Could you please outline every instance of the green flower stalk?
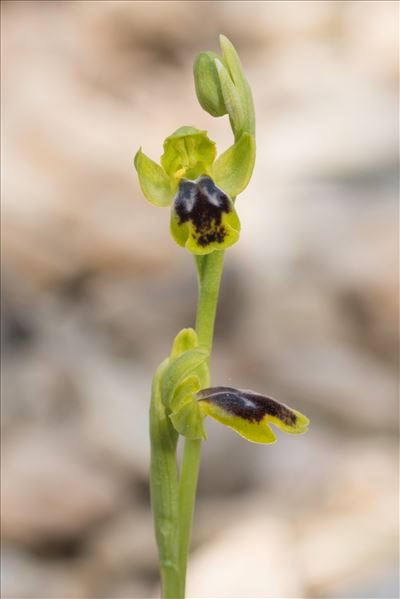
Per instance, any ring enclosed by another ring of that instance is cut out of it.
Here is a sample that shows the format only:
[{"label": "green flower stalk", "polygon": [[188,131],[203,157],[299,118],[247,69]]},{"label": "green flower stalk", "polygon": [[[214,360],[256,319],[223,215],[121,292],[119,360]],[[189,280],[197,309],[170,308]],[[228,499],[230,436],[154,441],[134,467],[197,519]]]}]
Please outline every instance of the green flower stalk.
[{"label": "green flower stalk", "polygon": [[[201,442],[207,438],[203,420],[208,416],[229,427],[250,442],[270,444],[276,441],[271,424],[289,433],[299,434],[306,431],[309,421],[305,416],[274,399],[252,391],[225,387],[210,387],[209,365],[212,348],[214,325],[225,251],[240,239],[240,223],[235,204],[236,197],[248,186],[255,163],[255,120],[252,94],[235,48],[226,37],[220,36],[221,55],[211,52],[203,52],[195,59],[194,70],[195,89],[200,105],[213,117],[228,115],[234,139],[231,146],[218,157],[215,143],[207,137],[207,133],[190,126],[181,127],[165,139],[159,164],[139,150],[134,161],[143,195],[156,207],[170,207],[170,228],[172,236],[178,245],[193,254],[197,271],[199,291],[195,328],[183,328],[175,338],[169,355],[158,368],[153,380],[150,414],[151,455],[150,478],[151,499],[160,564],[163,599],[184,599],[187,562],[200,458]],[[177,463],[177,447],[180,436],[185,440],[181,467]]]}]

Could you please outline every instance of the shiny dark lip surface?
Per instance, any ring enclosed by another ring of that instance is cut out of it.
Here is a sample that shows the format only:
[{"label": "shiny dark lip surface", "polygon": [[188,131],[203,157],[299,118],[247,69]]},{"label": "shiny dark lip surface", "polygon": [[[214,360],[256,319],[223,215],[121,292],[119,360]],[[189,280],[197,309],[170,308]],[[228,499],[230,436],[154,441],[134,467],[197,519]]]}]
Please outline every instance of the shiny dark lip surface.
[{"label": "shiny dark lip surface", "polygon": [[213,180],[209,177],[204,175],[193,181],[183,179],[179,186],[178,192],[174,200],[174,208],[177,215],[179,226],[189,221],[193,224],[195,239],[200,246],[205,247],[214,242],[223,243],[227,234],[226,228],[222,223],[222,219],[223,213],[229,213],[232,209],[229,197],[219,188],[215,184]]},{"label": "shiny dark lip surface", "polygon": [[292,410],[285,405],[271,398],[253,391],[233,388],[229,387],[212,387],[198,391],[197,396],[198,400],[212,403],[226,412],[232,415],[246,420],[250,422],[260,422],[266,416],[275,417],[283,423],[289,425],[295,425],[297,420],[296,415]]}]

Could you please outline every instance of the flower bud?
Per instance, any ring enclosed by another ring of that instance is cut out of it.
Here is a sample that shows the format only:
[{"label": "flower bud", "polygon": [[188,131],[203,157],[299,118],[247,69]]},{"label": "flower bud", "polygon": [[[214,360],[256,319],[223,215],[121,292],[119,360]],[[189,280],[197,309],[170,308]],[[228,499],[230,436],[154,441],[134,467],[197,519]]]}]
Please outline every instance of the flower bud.
[{"label": "flower bud", "polygon": [[[243,131],[255,135],[255,122],[254,105],[251,90],[244,73],[240,59],[234,46],[226,36],[220,34],[220,45],[223,57],[223,61],[228,71],[240,98],[242,109],[244,114]],[[235,137],[237,140],[237,136],[235,133]]]},{"label": "flower bud", "polygon": [[197,57],[194,64],[194,78],[196,93],[199,102],[203,109],[214,117],[224,116],[228,112],[226,108],[215,61],[215,58],[220,58],[215,52],[201,52]]},{"label": "flower bud", "polygon": [[245,133],[255,135],[255,123],[254,108],[251,90],[245,76],[238,54],[229,39],[222,35],[220,37],[221,56],[213,52],[203,52],[198,55],[194,65],[194,78],[197,97],[202,108],[215,117],[222,116],[228,114],[232,130],[236,141]]}]

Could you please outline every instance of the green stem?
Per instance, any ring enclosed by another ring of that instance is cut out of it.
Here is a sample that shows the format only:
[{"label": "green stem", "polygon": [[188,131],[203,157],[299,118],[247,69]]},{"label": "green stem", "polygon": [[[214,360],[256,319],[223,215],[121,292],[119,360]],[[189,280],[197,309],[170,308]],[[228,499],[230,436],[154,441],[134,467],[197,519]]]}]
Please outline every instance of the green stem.
[{"label": "green stem", "polygon": [[[151,498],[160,563],[162,586],[162,595],[164,599],[183,599],[185,595],[185,584],[187,563],[200,459],[201,441],[185,439],[180,480],[178,476],[176,453],[178,435],[171,423],[165,406],[162,401],[162,388],[163,378],[169,365],[169,359],[166,359],[157,370],[153,382],[150,416],[151,455],[150,478]],[[203,257],[196,257],[196,262],[198,274],[199,292],[196,321],[196,329],[200,345],[211,352],[216,311],[223,265],[224,253],[217,251]],[[209,386],[209,379],[200,381],[203,386]]]},{"label": "green stem", "polygon": [[197,485],[201,451],[201,440],[193,440],[185,439],[181,472],[181,476],[179,484],[179,570],[181,582],[181,592],[180,599],[185,597],[186,572],[192,525],[193,516]]},{"label": "green stem", "polygon": [[206,347],[211,354],[213,338],[215,318],[223,266],[224,255],[224,251],[216,251],[205,256],[196,256],[196,262],[198,273],[199,297],[196,318],[196,330],[199,340],[199,344]]},{"label": "green stem", "polygon": [[[180,481],[179,486],[179,565],[181,585],[181,594],[178,599],[185,596],[185,586],[187,563],[191,534],[192,523],[200,460],[201,446],[201,440],[193,440],[185,439]],[[216,251],[205,256],[196,256],[196,262],[198,274],[199,295],[196,319],[196,330],[200,345],[206,347],[211,355],[216,312],[223,266],[224,251]],[[205,381],[205,386],[209,385],[209,381]]]},{"label": "green stem", "polygon": [[178,436],[169,419],[162,401],[161,390],[162,378],[170,359],[166,359],[158,368],[153,380],[150,414],[151,457],[150,472],[150,487],[152,508],[160,563],[163,598],[168,599],[176,599],[181,596],[182,583],[179,568],[179,551],[177,533],[179,527],[178,478],[178,471],[176,457],[176,452]]}]

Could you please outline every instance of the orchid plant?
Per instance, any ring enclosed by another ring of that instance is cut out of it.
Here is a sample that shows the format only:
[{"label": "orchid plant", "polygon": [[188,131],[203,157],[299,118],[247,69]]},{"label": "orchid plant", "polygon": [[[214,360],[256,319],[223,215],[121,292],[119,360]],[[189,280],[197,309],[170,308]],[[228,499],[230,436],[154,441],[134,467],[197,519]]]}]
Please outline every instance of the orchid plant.
[{"label": "orchid plant", "polygon": [[[195,92],[202,108],[215,117],[228,115],[234,138],[232,146],[217,157],[216,143],[209,139],[206,132],[190,126],[181,127],[165,139],[160,164],[153,161],[139,149],[134,161],[142,191],[147,200],[158,207],[170,207],[170,230],[177,244],[193,254],[197,270],[199,291],[195,328],[184,328],[176,336],[169,355],[158,367],[153,380],[150,413],[151,456],[150,477],[151,500],[159,555],[163,599],[183,599],[185,595],[185,581],[202,441],[207,439],[203,421],[208,416],[229,427],[250,442],[270,444],[277,440],[270,424],[290,433],[304,433],[307,429],[309,420],[299,412],[273,399],[253,391],[220,386],[211,388],[209,369],[215,318],[225,250],[237,242],[240,234],[240,223],[235,206],[236,197],[248,186],[254,166],[256,152],[254,107],[251,91],[235,48],[227,38],[220,35],[221,56],[211,51],[199,53],[194,65]],[[177,447],[180,436],[184,439],[183,457],[180,466],[177,459]]]}]

